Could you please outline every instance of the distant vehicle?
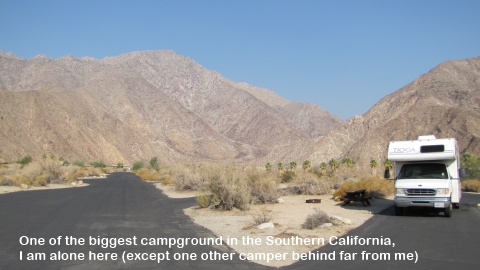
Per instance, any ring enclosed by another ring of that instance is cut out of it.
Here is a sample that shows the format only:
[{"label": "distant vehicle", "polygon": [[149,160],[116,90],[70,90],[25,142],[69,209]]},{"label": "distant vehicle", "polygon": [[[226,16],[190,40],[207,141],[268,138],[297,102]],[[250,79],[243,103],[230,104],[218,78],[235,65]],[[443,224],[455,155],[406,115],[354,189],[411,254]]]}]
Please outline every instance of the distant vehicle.
[{"label": "distant vehicle", "polygon": [[[440,212],[443,211],[445,216],[451,217],[453,208],[458,208],[462,194],[461,191],[461,178],[465,177],[465,170],[460,168],[460,157],[457,142],[455,138],[437,139],[432,135],[419,136],[417,140],[407,141],[394,141],[390,142],[388,150],[388,159],[394,162],[395,166],[395,195],[394,200],[395,214],[398,216],[403,215],[405,207],[431,207],[436,209]],[[390,178],[388,171],[385,171],[385,177]]]}]

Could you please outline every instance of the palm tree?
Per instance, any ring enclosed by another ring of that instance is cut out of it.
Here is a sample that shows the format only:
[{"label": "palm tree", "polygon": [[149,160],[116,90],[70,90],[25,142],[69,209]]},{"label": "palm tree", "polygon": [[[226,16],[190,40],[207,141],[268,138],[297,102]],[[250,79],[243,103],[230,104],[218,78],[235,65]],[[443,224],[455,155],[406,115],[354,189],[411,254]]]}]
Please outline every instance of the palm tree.
[{"label": "palm tree", "polygon": [[283,163],[278,163],[277,165],[278,171],[283,171],[284,168]]},{"label": "palm tree", "polygon": [[298,164],[294,161],[290,162],[290,167],[291,171],[295,172],[297,165]]},{"label": "palm tree", "polygon": [[266,170],[269,171],[270,171],[272,166],[270,162],[268,162],[265,166]]},{"label": "palm tree", "polygon": [[322,173],[326,173],[327,167],[328,166],[327,163],[323,162],[320,164],[320,168]]},{"label": "palm tree", "polygon": [[372,175],[376,175],[378,164],[376,160],[372,159],[370,163],[371,171]]},{"label": "palm tree", "polygon": [[356,165],[356,163],[353,159],[346,157],[342,160],[342,164],[350,168],[351,168]]},{"label": "palm tree", "polygon": [[384,160],[383,165],[384,166],[387,171],[388,169],[388,171],[391,176],[391,171],[393,168],[393,163],[394,162],[390,161],[388,158]]},{"label": "palm tree", "polygon": [[334,172],[336,172],[338,169],[340,164],[336,160],[332,158],[329,162],[330,168],[331,166],[331,171]]},{"label": "palm tree", "polygon": [[305,160],[302,165],[302,167],[304,171],[308,171],[309,170],[311,166],[311,162],[309,160]]}]

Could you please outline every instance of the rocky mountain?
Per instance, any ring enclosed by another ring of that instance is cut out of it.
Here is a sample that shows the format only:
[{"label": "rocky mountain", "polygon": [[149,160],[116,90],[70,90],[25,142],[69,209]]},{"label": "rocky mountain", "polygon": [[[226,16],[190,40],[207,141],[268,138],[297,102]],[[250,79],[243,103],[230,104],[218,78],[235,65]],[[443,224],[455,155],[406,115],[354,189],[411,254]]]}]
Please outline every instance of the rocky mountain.
[{"label": "rocky mountain", "polygon": [[17,57],[13,54],[0,52],[0,159],[7,161],[15,160],[24,155],[40,156],[44,153],[61,155],[70,160],[82,160],[89,161],[102,159],[112,163],[122,162],[126,163],[157,156],[161,162],[194,162],[204,160],[230,160],[244,161],[262,158],[274,149],[324,135],[344,124],[343,120],[314,105],[288,101],[268,90],[229,80],[214,71],[207,70],[191,59],[179,55],[172,51],[147,51],[130,53],[100,60],[67,56],[57,59],[51,59],[41,55],[28,60]]},{"label": "rocky mountain", "polygon": [[432,134],[439,138],[456,138],[459,142],[460,151],[480,154],[480,57],[471,59],[450,61],[444,62],[418,78],[411,83],[382,99],[365,114],[353,117],[348,123],[324,136],[316,138],[311,138],[287,147],[281,147],[270,153],[263,161],[277,162],[302,161],[308,159],[314,164],[328,161],[333,158],[339,160],[349,156],[358,162],[360,168],[368,169],[370,159],[376,159],[379,164],[385,160],[389,141],[396,140],[408,140],[415,139],[420,135],[427,135]]}]

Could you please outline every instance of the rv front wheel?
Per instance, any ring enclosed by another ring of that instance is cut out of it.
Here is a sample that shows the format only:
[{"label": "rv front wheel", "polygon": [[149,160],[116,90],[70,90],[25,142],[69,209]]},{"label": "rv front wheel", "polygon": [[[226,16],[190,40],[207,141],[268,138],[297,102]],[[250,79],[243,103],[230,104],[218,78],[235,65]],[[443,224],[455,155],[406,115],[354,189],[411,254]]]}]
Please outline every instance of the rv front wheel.
[{"label": "rv front wheel", "polygon": [[445,208],[444,213],[445,216],[447,217],[451,217],[453,208],[453,204],[451,202],[449,206],[450,207]]}]

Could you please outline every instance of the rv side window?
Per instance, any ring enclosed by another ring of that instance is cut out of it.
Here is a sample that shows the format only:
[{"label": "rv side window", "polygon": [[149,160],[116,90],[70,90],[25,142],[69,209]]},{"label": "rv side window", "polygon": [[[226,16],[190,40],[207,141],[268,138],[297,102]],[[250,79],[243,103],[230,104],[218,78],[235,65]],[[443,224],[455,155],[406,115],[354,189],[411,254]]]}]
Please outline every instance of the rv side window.
[{"label": "rv side window", "polygon": [[398,179],[424,179],[428,178],[441,179],[448,179],[448,174],[445,165],[440,163],[418,163],[414,164],[407,164],[402,166]]},{"label": "rv side window", "polygon": [[421,146],[420,148],[420,152],[423,153],[441,152],[444,152],[445,150],[445,146],[443,145],[428,145],[424,146]]}]

